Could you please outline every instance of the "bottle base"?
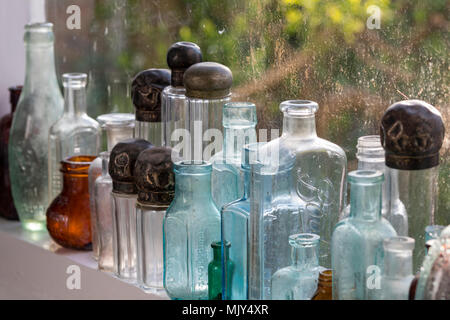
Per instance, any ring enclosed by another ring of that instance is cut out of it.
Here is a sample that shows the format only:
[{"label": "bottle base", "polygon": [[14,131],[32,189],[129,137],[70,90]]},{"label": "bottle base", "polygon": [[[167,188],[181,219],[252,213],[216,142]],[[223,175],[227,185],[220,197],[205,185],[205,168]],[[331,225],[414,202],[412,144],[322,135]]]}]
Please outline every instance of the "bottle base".
[{"label": "bottle base", "polygon": [[23,229],[27,230],[28,231],[37,232],[46,231],[46,223],[45,221],[27,220],[22,220],[21,222]]}]

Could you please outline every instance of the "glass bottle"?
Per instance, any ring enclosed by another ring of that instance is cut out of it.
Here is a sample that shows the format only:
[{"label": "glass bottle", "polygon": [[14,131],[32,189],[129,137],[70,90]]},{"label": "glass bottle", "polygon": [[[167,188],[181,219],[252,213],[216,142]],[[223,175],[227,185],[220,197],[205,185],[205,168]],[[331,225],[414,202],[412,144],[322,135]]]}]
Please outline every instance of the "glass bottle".
[{"label": "glass bottle", "polygon": [[114,261],[114,272],[120,278],[133,282],[136,280],[137,272],[136,227],[136,212],[137,190],[134,180],[134,175],[135,163],[138,156],[143,150],[150,148],[152,144],[145,140],[141,139],[130,139],[117,143],[111,151],[109,166],[109,173],[113,182],[113,188],[111,193],[113,200],[113,239]]},{"label": "glass bottle", "polygon": [[224,105],[223,110],[223,125],[224,131],[223,150],[215,154],[211,159],[213,165],[212,178],[212,186],[213,198],[218,208],[222,208],[226,204],[238,199],[243,194],[243,184],[242,177],[240,173],[241,165],[241,155],[243,146],[257,141],[256,132],[256,107],[253,103],[241,102],[232,102]]},{"label": "glass bottle", "polygon": [[144,291],[157,292],[163,289],[163,220],[167,209],[173,199],[175,185],[173,169],[173,163],[171,159],[171,149],[164,147],[153,147],[140,153],[135,165],[135,180],[138,191],[138,198],[136,206],[137,224],[137,282]]},{"label": "glass bottle", "polygon": [[337,224],[333,231],[331,247],[333,278],[333,300],[370,300],[379,298],[379,287],[376,283],[370,286],[374,272],[383,272],[383,241],[388,238],[396,236],[396,232],[389,222],[381,216],[381,207],[382,185],[384,180],[383,173],[379,171],[363,170],[349,172],[348,178],[351,188],[350,216]]},{"label": "glass bottle", "polygon": [[136,138],[144,139],[156,146],[164,146],[164,141],[163,124],[164,120],[162,117],[161,93],[170,83],[171,75],[170,70],[164,69],[150,69],[139,72],[132,81],[131,90],[131,95],[135,111],[136,120],[135,133]]},{"label": "glass bottle", "polygon": [[439,238],[442,232],[445,228],[445,226],[437,225],[430,225],[425,228],[425,242],[428,243],[428,241]]},{"label": "glass bottle", "polygon": [[[106,133],[108,158],[112,149],[118,142],[133,138],[134,132],[135,119],[134,114],[122,113],[112,113],[108,114],[100,115],[97,119],[102,129],[102,133]],[[90,201],[91,217],[92,237],[93,255],[94,259],[98,259],[99,255],[99,235],[97,231],[97,211],[95,203],[96,202],[95,189],[95,184],[96,180],[102,173],[102,164],[103,160],[101,156],[98,156],[91,164],[88,175],[89,177],[89,191]],[[104,178],[105,179],[110,178],[108,173]],[[111,198],[110,191],[106,197]],[[109,202],[105,199],[105,203]]]},{"label": "glass bottle", "polygon": [[[225,296],[229,297],[231,295],[231,291],[232,286],[231,281],[233,277],[234,269],[234,262],[230,259],[229,254],[230,242],[226,242],[222,247],[222,241],[216,241],[211,244],[213,251],[213,260],[209,263],[208,268],[208,292],[209,300],[221,300]],[[223,273],[222,269],[224,265],[228,276],[225,280],[227,282],[224,289],[223,286]],[[222,249],[224,254],[222,259]],[[222,264],[222,260],[225,262]],[[224,290],[226,291],[224,294]]]},{"label": "glass bottle", "polygon": [[425,255],[425,235],[424,231],[426,226],[437,224],[446,225],[450,224],[450,215],[439,216],[436,209],[438,192],[438,177],[439,151],[443,142],[445,129],[441,115],[437,109],[425,102],[418,100],[408,100],[394,103],[385,111],[380,125],[382,145],[385,150],[386,165],[390,176],[394,174],[398,177],[399,195],[400,200],[405,206],[408,217],[408,236],[415,240],[416,248],[413,253],[413,271],[417,273]]},{"label": "glass bottle", "polygon": [[202,61],[202,55],[200,47],[194,43],[190,42],[175,42],[169,49],[167,53],[167,63],[171,71],[171,85],[166,87],[163,91],[161,95],[163,127],[164,135],[164,145],[173,148],[182,158],[182,147],[179,151],[178,144],[180,139],[189,128],[186,97],[185,95],[186,91],[183,80],[184,72],[192,65]]},{"label": "glass bottle", "polygon": [[183,149],[185,153],[184,159],[193,160],[197,162],[208,161],[216,153],[222,150],[222,143],[223,139],[222,130],[222,111],[224,104],[231,100],[231,94],[230,90],[232,83],[232,74],[229,68],[218,63],[212,62],[200,62],[189,67],[184,74],[184,82],[186,90],[187,103],[189,115],[188,121],[189,125],[189,136],[184,139]]},{"label": "glass bottle", "polygon": [[26,72],[25,83],[19,100],[10,131],[8,159],[12,192],[15,206],[24,229],[34,231],[45,230],[46,211],[51,200],[49,195],[48,184],[48,138],[49,128],[62,116],[64,103],[58,84],[55,70],[54,55],[54,38],[51,23],[36,23],[25,26],[25,34],[24,38],[26,49]]},{"label": "glass bottle", "polygon": [[332,270],[330,269],[325,269],[319,272],[318,287],[312,299],[313,300],[332,300]]},{"label": "glass bottle", "polygon": [[212,199],[211,190],[211,178],[212,164],[205,162],[196,165],[192,162],[181,161],[174,164],[175,180],[175,198],[165,214],[163,225],[164,247],[164,288],[171,299],[184,299],[203,300],[208,299],[208,265],[213,256],[210,247],[211,242],[220,240],[220,214]]},{"label": "glass bottle", "polygon": [[64,106],[64,113],[61,119],[52,125],[49,131],[48,167],[49,173],[48,187],[51,201],[58,195],[62,187],[62,178],[59,169],[59,163],[68,157],[83,155],[88,155],[97,156],[100,149],[100,127],[97,121],[86,115],[86,93],[87,75],[82,73],[68,73],[62,75],[65,101]]},{"label": "glass bottle", "polygon": [[0,203],[3,203],[0,207],[0,216],[10,220],[19,220],[14,204],[11,191],[11,186],[9,174],[8,155],[8,147],[9,137],[13,116],[22,90],[22,86],[9,87],[11,108],[11,113],[7,114],[0,119]]},{"label": "glass bottle", "polygon": [[60,194],[51,203],[46,213],[47,219],[47,230],[54,241],[64,247],[81,250],[91,250],[91,222],[90,215],[88,185],[88,169],[95,156],[74,156],[66,159],[61,162],[61,171],[63,174],[63,188]]},{"label": "glass bottle", "polygon": [[292,248],[291,258],[292,264],[276,271],[272,277],[271,284],[272,300],[310,300],[314,295],[317,289],[318,278],[319,274],[318,253],[319,236],[314,234],[303,233],[289,236],[289,243]]}]

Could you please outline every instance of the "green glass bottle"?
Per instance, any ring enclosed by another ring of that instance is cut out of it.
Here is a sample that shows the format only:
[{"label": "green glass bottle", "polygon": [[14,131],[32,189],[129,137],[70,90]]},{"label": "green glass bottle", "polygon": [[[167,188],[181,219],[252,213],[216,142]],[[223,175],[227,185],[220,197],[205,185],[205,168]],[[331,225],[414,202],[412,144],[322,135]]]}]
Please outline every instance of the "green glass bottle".
[{"label": "green glass bottle", "polygon": [[213,249],[213,260],[209,263],[208,268],[208,294],[209,300],[222,300],[223,294],[226,296],[230,296],[231,290],[231,282],[234,269],[234,262],[229,259],[229,249],[232,243],[228,242],[225,242],[224,249],[224,253],[226,264],[227,278],[226,293],[222,293],[222,280],[223,282],[222,273],[222,241],[217,241],[210,244]]}]

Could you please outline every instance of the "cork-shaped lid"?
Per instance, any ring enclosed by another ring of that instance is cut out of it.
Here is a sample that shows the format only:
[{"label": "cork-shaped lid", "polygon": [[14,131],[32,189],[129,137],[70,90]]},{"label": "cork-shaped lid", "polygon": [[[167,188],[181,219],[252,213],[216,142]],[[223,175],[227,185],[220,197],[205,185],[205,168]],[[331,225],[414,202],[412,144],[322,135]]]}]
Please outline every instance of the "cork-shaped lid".
[{"label": "cork-shaped lid", "polygon": [[135,163],[140,153],[144,150],[152,147],[152,144],[145,140],[141,139],[130,139],[117,143],[114,147],[111,152],[109,166],[109,173],[113,181],[113,192],[127,194],[137,194],[137,189],[134,180],[134,173]]},{"label": "cork-shaped lid", "polygon": [[175,186],[175,179],[173,167],[173,163],[171,159],[171,149],[166,147],[155,147],[143,151],[139,155],[135,165],[134,175],[138,193],[138,201],[142,204],[161,206],[169,206],[173,199]]},{"label": "cork-shaped lid", "polygon": [[386,165],[392,168],[404,170],[419,170],[434,167],[439,164],[439,151],[442,146],[445,132],[443,121],[440,112],[435,108],[426,102],[418,100],[406,100],[395,103],[387,109],[382,118],[380,128],[381,142],[385,151]]},{"label": "cork-shaped lid", "polygon": [[169,69],[150,69],[139,72],[132,81],[131,92],[132,101],[136,111],[136,120],[144,122],[161,122],[161,93],[166,86],[170,85],[171,74]]},{"label": "cork-shaped lid", "polygon": [[172,71],[171,76],[171,86],[176,87],[183,86],[183,80],[184,72],[191,66],[202,61],[202,53],[200,48],[197,44],[190,42],[175,42],[169,49],[167,53],[167,63],[169,67]]},{"label": "cork-shaped lid", "polygon": [[232,73],[229,68],[221,64],[213,62],[202,62],[193,65],[187,69],[184,75],[184,85],[186,89],[186,96],[190,98],[207,99],[219,99],[227,97],[230,95],[230,91],[232,84]]}]

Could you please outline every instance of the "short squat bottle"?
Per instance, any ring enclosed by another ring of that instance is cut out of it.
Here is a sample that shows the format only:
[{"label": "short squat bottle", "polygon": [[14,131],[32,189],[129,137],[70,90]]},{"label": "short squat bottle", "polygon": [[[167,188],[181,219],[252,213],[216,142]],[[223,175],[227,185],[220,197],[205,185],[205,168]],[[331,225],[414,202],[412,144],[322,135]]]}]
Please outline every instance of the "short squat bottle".
[{"label": "short squat bottle", "polygon": [[293,263],[289,266],[278,270],[273,274],[271,282],[272,300],[310,300],[314,295],[317,289],[318,278],[319,274],[318,254],[319,236],[314,234],[305,234],[297,234],[289,236],[289,243],[292,248],[291,258]]},{"label": "short squat bottle", "polygon": [[54,53],[54,37],[51,23],[34,23],[26,26],[24,39],[26,48],[26,75],[24,85],[11,126],[8,148],[9,167],[12,193],[16,209],[23,227],[27,230],[36,231],[45,230],[46,211],[51,200],[48,187],[48,151],[49,143],[48,139],[49,129],[63,114],[64,102],[59,88],[55,70]]},{"label": "short squat bottle", "polygon": [[[208,268],[208,292],[209,300],[221,300],[227,296],[229,297],[231,293],[230,291],[232,287],[231,283],[233,276],[235,266],[233,261],[229,258],[229,250],[231,245],[229,242],[225,242],[223,246],[221,241],[216,241],[211,244],[213,252],[213,260],[209,263]],[[224,279],[223,278],[223,266],[225,266],[226,272],[225,272],[228,276],[225,280],[227,283],[224,288],[222,284]],[[223,260],[222,257],[222,249],[223,251]]]},{"label": "short squat bottle", "polygon": [[137,224],[137,277],[138,283],[143,290],[151,292],[157,292],[163,289],[163,222],[164,216],[168,207],[173,200],[175,184],[173,169],[173,163],[171,159],[171,149],[164,147],[153,147],[140,153],[135,165],[135,180],[138,191],[138,198],[136,206]]},{"label": "short squat bottle", "polygon": [[212,199],[211,190],[211,175],[212,167],[210,163],[193,164],[192,162],[181,161],[174,164],[175,180],[175,196],[173,201],[166,213],[163,224],[164,240],[164,288],[171,299],[183,299],[204,300],[208,299],[208,265],[214,256],[210,246],[213,241],[220,241],[220,214]]},{"label": "short squat bottle", "polygon": [[242,196],[243,190],[243,178],[240,173],[241,165],[241,155],[243,146],[251,143],[255,143],[257,139],[256,134],[256,107],[253,103],[241,102],[232,102],[224,105],[223,110],[223,126],[224,134],[222,151],[215,154],[211,159],[213,165],[212,178],[212,186],[213,198],[218,208],[222,208],[226,204],[238,199]]},{"label": "short squat bottle", "polygon": [[332,270],[330,269],[323,269],[323,270],[319,272],[318,286],[317,290],[312,299],[313,300],[332,300]]},{"label": "short squat bottle", "polygon": [[381,299],[386,300],[408,300],[410,286],[414,278],[412,271],[412,253],[414,249],[414,239],[407,237],[399,236],[385,239],[383,244],[384,248],[384,267],[381,282]]},{"label": "short squat bottle", "polygon": [[335,226],[332,237],[331,247],[333,278],[333,300],[370,300],[379,298],[379,286],[375,283],[368,284],[370,274],[383,271],[383,258],[384,254],[382,245],[384,240],[397,235],[394,229],[388,221],[381,216],[381,206],[382,184],[384,180],[383,173],[379,171],[363,170],[349,172],[348,178],[351,188],[350,216],[342,220]]},{"label": "short squat bottle", "polygon": [[170,83],[171,74],[169,69],[149,69],[139,72],[132,81],[131,91],[132,101],[135,108],[136,123],[135,130],[135,137],[141,139],[147,140],[156,146],[164,146],[164,140],[163,123],[161,107],[161,93]]},{"label": "short squat bottle", "polygon": [[137,190],[134,179],[134,170],[136,159],[142,151],[153,146],[148,141],[141,139],[130,139],[117,143],[111,152],[109,164],[109,173],[113,181],[113,188],[111,193],[113,198],[113,240],[114,262],[114,272],[118,277],[132,282],[136,281],[137,271],[136,225],[136,210]]},{"label": "short squat bottle", "polygon": [[91,233],[88,185],[88,169],[95,156],[75,156],[63,160],[61,163],[61,171],[63,175],[63,188],[61,192],[53,201],[46,212],[47,220],[47,228],[50,235],[57,243],[64,247],[81,250],[91,250]]},{"label": "short squat bottle", "polygon": [[50,200],[57,196],[61,190],[62,186],[62,178],[59,169],[60,161],[68,157],[84,155],[93,156],[97,156],[100,149],[100,127],[97,121],[89,117],[86,113],[86,93],[87,75],[82,73],[68,73],[62,75],[64,90],[64,94],[65,100],[63,117],[53,124],[49,131],[49,158],[48,163],[49,177],[48,184],[50,192]]},{"label": "short squat bottle", "polygon": [[171,83],[163,91],[161,95],[163,128],[165,146],[172,147],[182,158],[183,156],[178,149],[178,144],[182,141],[182,137],[189,128],[186,96],[185,95],[186,91],[183,80],[184,72],[192,65],[202,61],[202,55],[200,47],[194,43],[190,42],[175,42],[169,49],[167,53],[167,64],[171,70]]}]

